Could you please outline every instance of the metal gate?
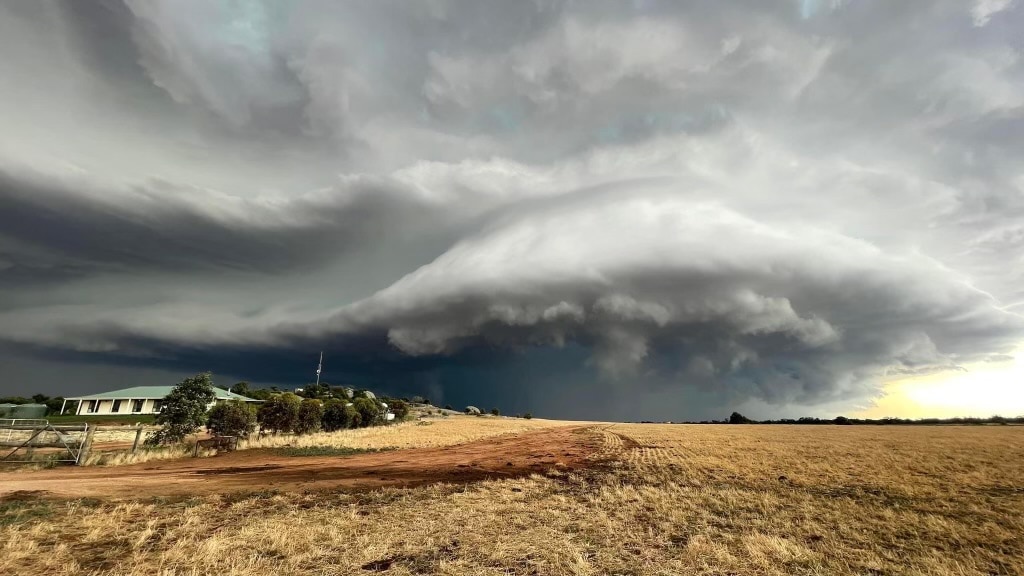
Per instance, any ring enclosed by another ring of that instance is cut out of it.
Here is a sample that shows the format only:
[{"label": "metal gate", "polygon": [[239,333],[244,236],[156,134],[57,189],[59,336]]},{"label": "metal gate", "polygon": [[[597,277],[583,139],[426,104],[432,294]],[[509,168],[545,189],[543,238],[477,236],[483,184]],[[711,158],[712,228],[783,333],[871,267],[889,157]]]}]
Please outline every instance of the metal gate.
[{"label": "metal gate", "polygon": [[89,423],[78,423],[53,425],[44,419],[0,419],[0,463],[25,463],[35,461],[36,449],[52,450],[57,449],[46,461],[79,464],[83,459],[83,455],[87,453],[90,436]]}]

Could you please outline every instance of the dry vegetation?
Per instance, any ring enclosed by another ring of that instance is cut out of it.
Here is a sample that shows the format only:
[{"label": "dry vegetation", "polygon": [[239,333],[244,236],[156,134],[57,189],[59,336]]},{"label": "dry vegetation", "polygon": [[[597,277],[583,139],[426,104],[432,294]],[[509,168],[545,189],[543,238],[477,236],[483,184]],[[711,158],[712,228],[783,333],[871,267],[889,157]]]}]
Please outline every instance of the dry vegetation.
[{"label": "dry vegetation", "polygon": [[468,416],[451,416],[443,418],[428,419],[391,425],[312,434],[295,437],[291,435],[265,436],[241,442],[239,448],[269,448],[286,446],[299,447],[340,447],[361,449],[414,448],[441,447],[464,443],[489,437],[555,426],[563,426],[565,422],[536,419],[528,420],[524,419]]},{"label": "dry vegetation", "polygon": [[[318,447],[369,450],[438,447],[465,443],[484,438],[555,426],[564,425],[564,422],[536,419],[531,420],[506,418],[463,416],[450,416],[383,426],[295,436],[290,434],[261,436],[239,442],[239,449],[273,448],[284,447],[307,448]],[[134,438],[135,431],[102,430],[97,432],[93,452],[87,460],[86,465],[116,466],[179,458],[193,455],[192,445],[146,448],[132,454],[122,444]],[[214,451],[201,451],[200,456],[215,455]],[[116,447],[105,443],[117,443]]]},{"label": "dry vegetation", "polygon": [[[444,485],[355,493],[278,493],[225,494],[180,501],[132,502],[8,500],[0,520],[0,574],[158,574],[162,575],[353,574],[377,570],[392,574],[602,574],[925,575],[1024,574],[1024,427],[838,427],[617,425],[596,426],[586,433],[601,435],[603,447],[590,469],[463,485]],[[397,434],[452,432],[483,425],[486,419],[464,419],[398,429]]]}]

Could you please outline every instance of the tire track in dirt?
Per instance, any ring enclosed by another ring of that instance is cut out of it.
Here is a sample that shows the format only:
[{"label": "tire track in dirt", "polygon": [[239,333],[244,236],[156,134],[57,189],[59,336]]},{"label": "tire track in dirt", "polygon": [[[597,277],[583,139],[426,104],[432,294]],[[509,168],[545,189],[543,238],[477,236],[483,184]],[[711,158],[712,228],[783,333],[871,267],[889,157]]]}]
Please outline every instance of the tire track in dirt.
[{"label": "tire track in dirt", "polygon": [[[168,460],[126,466],[104,467],[61,468],[41,471],[0,473],[0,496],[27,491],[63,498],[95,497],[120,499],[269,490],[289,491],[339,489],[360,490],[391,486],[408,487],[436,483],[467,483],[492,478],[516,477],[545,472],[553,468],[565,470],[588,468],[594,464],[593,456],[603,449],[602,434],[593,426],[568,426],[495,437],[443,448],[423,448],[345,456],[287,456],[273,450],[243,450],[211,457]],[[627,445],[636,442],[616,434]]]}]

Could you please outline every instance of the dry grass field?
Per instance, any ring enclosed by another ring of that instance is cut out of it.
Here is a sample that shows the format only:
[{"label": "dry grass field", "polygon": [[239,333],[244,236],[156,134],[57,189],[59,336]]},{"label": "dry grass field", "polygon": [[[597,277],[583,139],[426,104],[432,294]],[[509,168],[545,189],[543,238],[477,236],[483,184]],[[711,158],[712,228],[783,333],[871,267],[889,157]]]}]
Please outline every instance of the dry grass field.
[{"label": "dry grass field", "polygon": [[265,436],[240,443],[240,448],[268,448],[285,446],[308,447],[323,446],[362,449],[401,449],[451,446],[489,437],[557,426],[565,426],[566,422],[538,419],[529,419],[465,416],[452,416],[404,423],[387,426],[363,428],[333,432],[323,432],[296,437],[290,436]]},{"label": "dry grass field", "polygon": [[[312,447],[351,448],[359,450],[401,449],[450,446],[489,437],[510,434],[566,424],[562,422],[539,419],[523,419],[465,416],[448,416],[401,423],[387,426],[309,434],[298,437],[292,435],[266,436],[240,441],[238,449],[252,449],[289,447]],[[128,451],[135,434],[133,430],[108,429],[97,432],[93,452],[87,460],[87,465],[117,466],[180,458],[193,454],[190,447],[166,447],[141,450],[133,455]],[[200,456],[210,456],[211,452],[201,450]]]},{"label": "dry grass field", "polygon": [[[283,575],[302,574],[483,574],[922,575],[1024,575],[1024,427],[683,426],[682,425],[594,425],[572,431],[590,451],[588,462],[578,468],[555,466],[526,476],[375,490],[261,491],[172,498],[59,500],[31,494],[8,494],[0,504],[0,573],[21,574]],[[399,435],[478,426],[477,419],[453,419],[449,422],[398,430]]]}]

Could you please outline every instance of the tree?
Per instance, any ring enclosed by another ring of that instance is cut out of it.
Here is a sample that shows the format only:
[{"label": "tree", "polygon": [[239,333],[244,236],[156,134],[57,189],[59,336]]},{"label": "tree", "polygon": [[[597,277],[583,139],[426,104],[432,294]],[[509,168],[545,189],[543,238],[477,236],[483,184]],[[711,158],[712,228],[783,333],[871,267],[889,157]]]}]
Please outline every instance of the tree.
[{"label": "tree", "polygon": [[55,414],[59,414],[61,410],[64,405],[64,398],[60,396],[48,399],[44,402],[47,407],[47,413],[52,415]]},{"label": "tree", "polygon": [[162,408],[155,418],[155,423],[162,427],[145,441],[149,445],[157,445],[181,442],[185,437],[198,431],[205,421],[207,408],[216,398],[210,373],[206,372],[185,379],[175,387],[162,401]]},{"label": "tree", "polygon": [[253,399],[265,401],[276,394],[281,393],[273,388],[268,389],[266,388],[259,388],[255,389],[250,389],[248,394],[242,394],[248,397]]},{"label": "tree", "polygon": [[532,419],[532,414],[529,412],[528,412],[523,415],[523,418],[528,419]]},{"label": "tree", "polygon": [[449,410],[453,410],[453,409],[452,405],[448,404],[447,403],[444,407],[444,409]]},{"label": "tree", "polygon": [[255,430],[257,422],[255,407],[240,400],[220,403],[211,408],[207,416],[206,428],[212,434],[220,436],[232,436],[247,437]]},{"label": "tree", "polygon": [[353,395],[353,391],[352,388],[343,386],[330,386],[330,395],[335,398],[346,400],[346,401],[351,399]]},{"label": "tree", "polygon": [[284,393],[272,396],[263,403],[258,412],[257,416],[261,427],[274,432],[291,432],[297,424],[301,399],[293,393]]},{"label": "tree", "polygon": [[317,399],[307,398],[302,400],[299,406],[296,425],[293,430],[298,434],[307,434],[321,430],[322,421],[325,411],[323,403]]},{"label": "tree", "polygon": [[304,386],[300,395],[306,398],[314,399],[323,397],[327,397],[331,395],[331,390],[329,385],[325,383],[318,384],[313,383]]},{"label": "tree", "polygon": [[355,419],[359,418],[359,413],[355,410],[353,406],[348,406],[347,400],[339,399],[331,399],[326,402],[322,419],[322,426],[325,431],[334,431],[356,427],[354,423]]},{"label": "tree", "polygon": [[50,398],[46,395],[36,393],[31,398],[33,403],[40,404],[45,404]]},{"label": "tree", "polygon": [[733,412],[730,416],[729,421],[730,424],[746,424],[751,423],[751,420],[747,418],[741,414],[737,412]]},{"label": "tree", "polygon": [[229,390],[230,392],[247,397],[251,397],[251,392],[249,383],[245,381],[240,381],[233,385]]},{"label": "tree", "polygon": [[396,399],[389,401],[389,407],[391,412],[395,414],[395,419],[400,421],[405,419],[409,413],[409,406],[405,401]]},{"label": "tree", "polygon": [[500,410],[496,407],[491,409],[490,413],[495,416],[499,416],[500,414]]},{"label": "tree", "polygon": [[375,400],[364,397],[359,397],[354,399],[352,403],[355,410],[359,414],[360,418],[359,426],[366,427],[380,423],[382,409]]}]

